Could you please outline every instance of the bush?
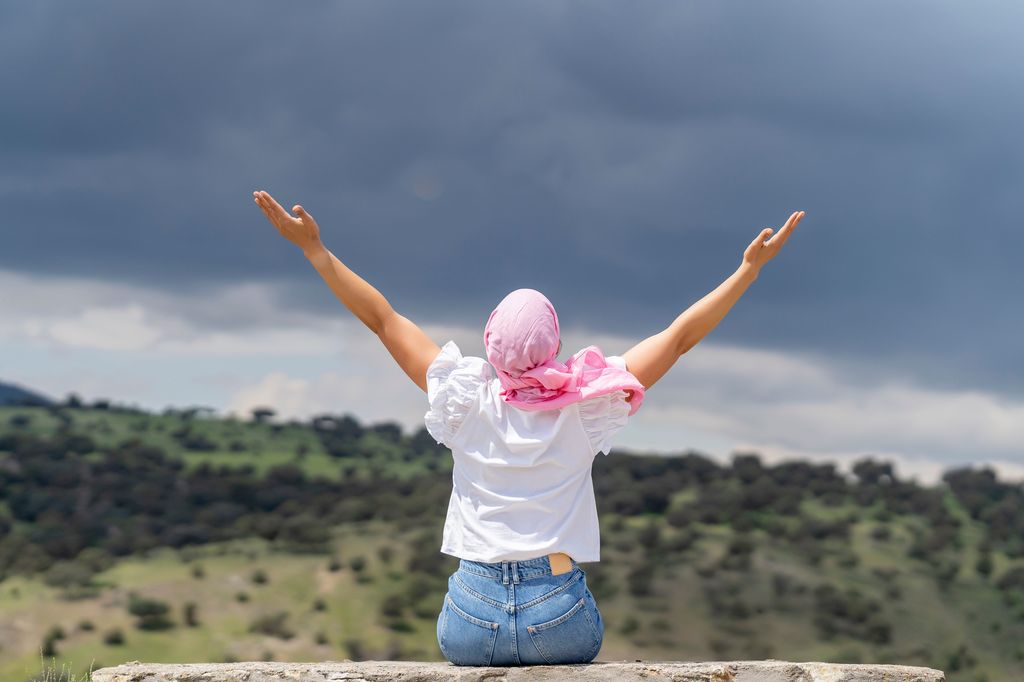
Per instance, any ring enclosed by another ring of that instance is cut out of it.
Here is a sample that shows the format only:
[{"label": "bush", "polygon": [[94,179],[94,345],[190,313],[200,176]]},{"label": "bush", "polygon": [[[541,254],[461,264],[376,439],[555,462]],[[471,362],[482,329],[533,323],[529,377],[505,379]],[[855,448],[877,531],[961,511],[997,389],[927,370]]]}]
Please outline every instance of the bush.
[{"label": "bush", "polygon": [[360,661],[365,660],[365,653],[363,644],[361,640],[354,638],[352,638],[345,641],[344,645],[347,651],[349,659],[353,661]]},{"label": "bush", "polygon": [[184,606],[184,615],[183,619],[186,625],[190,627],[197,627],[199,624],[196,613],[197,609],[197,603],[189,601]]},{"label": "bush", "polygon": [[136,627],[143,630],[163,630],[173,627],[174,623],[167,617],[171,607],[167,603],[159,600],[140,597],[132,593],[130,597],[128,609],[131,614],[137,616]]},{"label": "bush", "polygon": [[381,613],[387,617],[400,617],[404,611],[405,601],[401,595],[393,594],[387,596],[383,601],[381,607]]},{"label": "bush", "polygon": [[68,588],[82,586],[88,586],[92,581],[94,570],[84,563],[73,560],[58,560],[51,565],[44,575],[44,580],[49,586]]},{"label": "bush", "polygon": [[660,526],[656,520],[652,519],[645,524],[638,535],[638,540],[641,545],[650,552],[657,549],[660,544],[661,536]]},{"label": "bush", "polygon": [[279,530],[278,539],[284,545],[297,549],[313,549],[317,550],[324,549],[331,538],[329,527],[312,514],[304,512],[285,519]]},{"label": "bush", "polygon": [[654,575],[654,564],[646,562],[636,566],[632,567],[629,572],[627,578],[629,592],[635,596],[645,596],[650,594],[652,590],[652,582]]},{"label": "bush", "polygon": [[280,639],[288,640],[295,636],[295,633],[284,623],[288,616],[288,611],[280,611],[273,613],[260,615],[251,622],[249,629],[250,632],[256,632],[276,637]]},{"label": "bush", "polygon": [[993,568],[993,563],[991,554],[986,552],[981,554],[978,558],[975,564],[975,569],[978,574],[986,578],[991,575]]},{"label": "bush", "polygon": [[53,657],[57,655],[56,641],[53,638],[45,637],[41,646],[41,655],[45,657]]},{"label": "bush", "polygon": [[123,645],[125,640],[122,630],[119,628],[111,628],[104,635],[103,640],[105,644],[115,646]]},{"label": "bush", "polygon": [[415,631],[415,627],[403,618],[400,618],[395,620],[391,620],[386,623],[386,627],[394,631],[410,633]]},{"label": "bush", "polygon": [[870,535],[873,540],[884,542],[890,540],[892,536],[892,532],[890,526],[880,524],[874,526],[871,531]]}]

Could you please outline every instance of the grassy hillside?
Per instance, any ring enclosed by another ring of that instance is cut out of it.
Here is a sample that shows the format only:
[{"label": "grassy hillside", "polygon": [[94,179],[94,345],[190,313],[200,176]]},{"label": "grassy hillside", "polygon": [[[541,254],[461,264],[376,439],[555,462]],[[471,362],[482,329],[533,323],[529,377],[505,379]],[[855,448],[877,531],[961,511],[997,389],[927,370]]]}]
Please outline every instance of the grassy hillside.
[{"label": "grassy hillside", "polygon": [[[168,661],[395,659],[442,660],[434,631],[448,576],[458,562],[438,551],[450,480],[450,454],[422,431],[405,435],[394,424],[364,426],[345,416],[284,425],[206,418],[187,412],[158,415],[107,408],[0,408],[0,682],[28,681],[40,671],[40,647],[77,673],[127,660]],[[595,460],[594,477],[601,518],[602,562],[583,565],[606,622],[606,639],[598,660],[763,658],[919,664],[945,669],[951,682],[1024,680],[1024,491],[982,470],[948,471],[946,484],[928,489],[897,480],[888,464],[865,458],[850,481],[829,466],[795,462],[766,467],[754,453],[737,454],[728,467],[691,452],[668,458],[617,452]]]},{"label": "grassy hillside", "polygon": [[30,390],[26,389],[14,384],[7,383],[0,381],[0,406],[7,405],[25,405],[48,406],[54,403],[52,399]]}]

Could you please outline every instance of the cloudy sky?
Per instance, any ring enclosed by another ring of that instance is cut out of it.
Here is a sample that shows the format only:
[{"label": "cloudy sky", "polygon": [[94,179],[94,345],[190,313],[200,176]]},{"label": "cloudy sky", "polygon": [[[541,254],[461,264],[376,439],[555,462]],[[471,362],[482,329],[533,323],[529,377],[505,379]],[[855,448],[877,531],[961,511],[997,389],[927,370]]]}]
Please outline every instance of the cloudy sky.
[{"label": "cloudy sky", "polygon": [[300,202],[319,222],[326,246],[441,343],[454,338],[466,354],[483,355],[482,327],[494,305],[512,288],[536,287],[553,300],[563,328],[563,359],[592,342],[613,355],[659,330],[732,273],[761,227],[779,227],[795,209],[808,212],[790,240],[718,327],[657,384],[615,445],[668,452],[696,449],[726,461],[737,450],[758,450],[769,462],[798,456],[845,463],[869,454],[895,461],[898,473],[930,481],[951,465],[987,462],[1009,478],[1024,479],[1024,316],[1021,312],[1024,196],[1024,95],[1019,74],[1024,5],[1012,2],[515,2],[104,2],[0,2],[0,235],[0,378],[62,399],[68,392],[149,408],[204,404],[227,413],[271,404],[285,417],[349,412],[366,421],[394,419],[410,429],[420,426],[426,398],[251,201],[253,189],[266,189],[288,207]]}]

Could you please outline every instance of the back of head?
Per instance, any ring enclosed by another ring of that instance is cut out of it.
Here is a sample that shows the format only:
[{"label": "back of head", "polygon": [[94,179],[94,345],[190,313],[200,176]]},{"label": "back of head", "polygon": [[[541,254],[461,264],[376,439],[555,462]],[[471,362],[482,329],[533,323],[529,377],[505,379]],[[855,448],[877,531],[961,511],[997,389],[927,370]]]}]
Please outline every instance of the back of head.
[{"label": "back of head", "polygon": [[555,358],[560,348],[560,331],[557,315],[553,306],[543,294],[535,289],[523,288],[510,292],[490,314],[484,332],[484,343],[488,360],[495,369],[503,389],[501,396],[508,403],[525,410],[557,409],[579,401],[625,389],[634,391],[630,414],[635,412],[643,398],[644,388],[634,376],[624,369],[610,364],[597,346],[584,347],[563,364]]},{"label": "back of head", "polygon": [[542,293],[534,289],[521,288],[508,293],[490,314],[484,332],[484,343],[488,361],[498,370],[516,378],[524,372],[554,359],[558,352],[560,340],[558,319],[554,307]]}]

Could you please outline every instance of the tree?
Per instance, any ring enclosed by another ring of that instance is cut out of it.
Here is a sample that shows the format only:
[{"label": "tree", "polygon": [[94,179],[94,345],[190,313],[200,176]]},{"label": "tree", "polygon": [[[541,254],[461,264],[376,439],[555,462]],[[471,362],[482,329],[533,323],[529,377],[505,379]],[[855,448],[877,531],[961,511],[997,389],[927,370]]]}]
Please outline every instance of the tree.
[{"label": "tree", "polygon": [[250,410],[254,421],[261,424],[266,422],[271,418],[276,415],[276,411],[274,409],[267,407],[257,407]]},{"label": "tree", "polygon": [[188,627],[196,627],[200,624],[197,618],[197,605],[195,602],[189,601],[184,606],[183,620]]},{"label": "tree", "polygon": [[167,615],[171,607],[165,602],[159,600],[141,597],[132,592],[129,603],[129,612],[137,617],[136,627],[145,630],[161,630],[171,628],[174,624]]}]

